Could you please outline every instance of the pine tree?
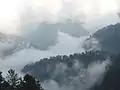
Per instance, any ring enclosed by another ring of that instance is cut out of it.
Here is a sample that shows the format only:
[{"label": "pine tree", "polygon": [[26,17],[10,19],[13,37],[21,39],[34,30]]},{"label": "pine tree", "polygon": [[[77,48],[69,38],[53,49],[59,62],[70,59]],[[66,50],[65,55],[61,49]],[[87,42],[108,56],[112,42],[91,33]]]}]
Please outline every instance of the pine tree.
[{"label": "pine tree", "polygon": [[3,79],[2,74],[2,72],[0,72],[0,87],[1,87]]},{"label": "pine tree", "polygon": [[42,86],[41,86],[40,82],[30,75],[28,75],[28,74],[23,77],[25,78],[20,78],[16,72],[14,71],[16,70],[10,69],[8,72],[7,76],[5,77],[7,78],[3,78],[2,73],[1,71],[0,74],[0,90],[43,90]]},{"label": "pine tree", "polygon": [[38,81],[33,77],[32,76],[27,74],[27,75],[24,76],[24,85],[23,86],[24,90],[43,90],[43,88],[42,88],[40,83],[38,82],[40,81]]},{"label": "pine tree", "polygon": [[5,80],[2,75],[2,72],[0,72],[0,90],[10,90],[9,86],[10,88],[10,86],[8,82],[6,81]]},{"label": "pine tree", "polygon": [[3,81],[2,72],[0,72],[0,90],[3,88],[3,84],[2,86]]},{"label": "pine tree", "polygon": [[11,69],[8,71],[7,78],[6,76],[7,81],[9,84],[12,90],[16,90],[18,85],[20,84],[20,79],[18,75],[15,71],[16,70]]}]

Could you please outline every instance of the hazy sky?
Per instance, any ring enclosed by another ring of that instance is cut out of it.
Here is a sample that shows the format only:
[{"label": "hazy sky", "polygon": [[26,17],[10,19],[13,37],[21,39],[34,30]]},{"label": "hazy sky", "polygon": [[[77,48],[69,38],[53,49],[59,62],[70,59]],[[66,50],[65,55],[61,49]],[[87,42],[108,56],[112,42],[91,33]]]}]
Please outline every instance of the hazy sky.
[{"label": "hazy sky", "polygon": [[[32,21],[38,20],[40,21],[47,20],[51,21],[55,21],[62,18],[70,17],[74,19],[79,21],[79,20],[85,23],[85,27],[90,29],[92,31],[93,28],[95,27],[101,26],[101,23],[106,25],[112,22],[113,23],[115,23],[119,21],[117,16],[116,15],[119,11],[119,2],[120,0],[0,0],[0,31],[10,33],[14,33],[18,32],[18,28],[23,22],[23,17],[26,18],[25,15],[28,15],[30,12],[30,14],[32,18],[28,18],[29,20],[32,19]],[[100,20],[103,18],[105,20]],[[104,26],[103,24],[102,26]],[[108,16],[110,17],[107,17]]]},{"label": "hazy sky", "polygon": [[[20,34],[24,40],[36,47],[37,48],[23,48],[19,51],[12,54],[1,59],[0,66],[0,70],[6,71],[10,68],[13,68],[18,70],[19,72],[24,66],[24,65],[37,61],[41,58],[58,55],[59,54],[68,54],[78,52],[83,52],[84,50],[82,47],[85,38],[88,38],[86,37],[76,37],[70,34],[75,32],[70,32],[67,29],[64,33],[64,30],[61,31],[56,29],[54,25],[57,22],[62,22],[67,19],[69,18],[75,21],[80,21],[84,27],[86,29],[90,32],[94,32],[96,29],[101,28],[107,25],[112,24],[119,22],[119,16],[118,18],[117,14],[119,11],[119,2],[120,0],[0,0],[0,32],[11,33],[17,35],[15,34]],[[18,49],[19,47],[19,40],[17,44],[13,39],[12,43],[7,42],[6,40],[3,44],[3,42],[0,42],[0,55],[3,56],[5,51],[9,51],[15,48],[16,50],[16,45],[18,45]],[[103,65],[94,64],[92,68],[88,68],[88,71],[92,71],[89,82],[91,83],[91,77],[98,76],[96,74],[99,70],[99,75],[106,65],[107,64]],[[51,23],[49,24],[39,24],[44,21],[47,21]],[[79,28],[83,30],[83,27]],[[37,26],[41,25],[39,28]]]}]

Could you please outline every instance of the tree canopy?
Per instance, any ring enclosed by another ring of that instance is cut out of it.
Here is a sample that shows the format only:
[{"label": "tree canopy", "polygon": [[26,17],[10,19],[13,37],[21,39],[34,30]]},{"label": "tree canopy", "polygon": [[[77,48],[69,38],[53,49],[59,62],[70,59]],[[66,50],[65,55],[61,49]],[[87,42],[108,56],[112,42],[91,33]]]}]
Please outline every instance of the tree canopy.
[{"label": "tree canopy", "polygon": [[2,76],[2,72],[0,72],[0,90],[43,90],[43,89],[39,81],[32,76],[28,74],[23,77],[24,78],[20,77],[19,76],[15,71],[16,70],[11,69],[7,71],[9,72],[8,73],[6,77],[4,77]]}]

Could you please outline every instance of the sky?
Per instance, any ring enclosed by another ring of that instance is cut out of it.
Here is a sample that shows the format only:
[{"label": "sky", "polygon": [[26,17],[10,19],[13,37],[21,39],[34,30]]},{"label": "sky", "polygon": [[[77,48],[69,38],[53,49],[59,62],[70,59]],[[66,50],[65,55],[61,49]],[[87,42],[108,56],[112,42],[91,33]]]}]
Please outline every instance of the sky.
[{"label": "sky", "polygon": [[[120,0],[0,0],[0,32],[3,32],[8,34],[19,35],[26,42],[31,44],[35,47],[37,48],[33,49],[24,48],[18,52],[13,54],[16,59],[20,57],[22,57],[23,53],[26,53],[28,56],[32,54],[36,56],[33,57],[39,57],[38,53],[42,53],[42,57],[46,56],[45,52],[50,54],[48,55],[65,54],[77,52],[81,52],[84,51],[82,47],[82,42],[83,44],[84,39],[88,37],[86,33],[86,36],[82,35],[82,38],[80,34],[85,32],[83,31],[88,31],[89,33],[93,33],[97,30],[111,24],[114,24],[119,22],[119,18],[117,14],[119,13],[119,10]],[[19,40],[13,38],[12,43],[4,42],[6,43],[0,43],[0,48],[1,46],[0,52],[1,57],[6,52],[13,50],[19,46]],[[73,22],[79,26],[80,30],[75,30],[68,28],[72,25],[68,23],[66,24],[63,23],[68,19],[72,19]],[[8,60],[8,57],[5,57],[6,61],[4,62],[5,61],[2,62],[6,64]],[[15,64],[13,65],[12,64],[9,66],[16,66]],[[69,27],[62,28],[64,27],[64,25]],[[58,27],[60,28],[55,28],[59,26],[57,25],[62,25]],[[12,56],[8,56],[12,58],[14,57]],[[79,22],[80,26],[79,24],[75,22]],[[28,59],[30,59],[29,56]],[[26,61],[28,64],[27,60]]]},{"label": "sky", "polygon": [[[92,32],[96,30],[100,26],[104,27],[106,25],[114,23],[119,22],[119,17],[118,19],[117,13],[119,12],[120,0],[4,0],[0,0],[0,31],[7,33],[16,33],[20,32],[19,28],[21,27],[21,24],[25,23],[25,18],[27,19],[26,23],[31,22],[51,21],[53,22],[60,21],[62,18],[63,20],[66,18],[71,18],[75,20],[80,21],[83,23],[84,23],[84,27],[90,32]],[[27,16],[30,15],[29,17]]]},{"label": "sky", "polygon": [[[119,19],[118,15],[120,8],[120,0],[0,0],[0,32],[3,32],[8,34],[19,35],[24,41],[33,45],[33,46],[37,48],[33,50],[42,52],[47,52],[54,53],[54,55],[59,54],[65,54],[83,51],[81,47],[81,41],[83,42],[84,38],[88,36],[82,36],[81,38],[81,32],[86,30],[90,33],[94,33],[95,31],[108,25],[118,23],[120,19]],[[17,40],[12,40],[12,44],[6,43],[1,43],[0,46],[1,47],[0,52],[1,56],[5,51],[9,51],[13,49],[18,45],[19,45],[19,41],[16,43]],[[72,25],[68,22],[67,24],[62,24],[68,19],[72,19],[73,22],[79,26],[80,30],[75,30],[68,28]],[[68,24],[68,27],[63,28],[64,25],[67,26]],[[56,25],[58,27],[58,25],[62,25],[57,28],[56,29]],[[79,22],[80,26],[76,23],[77,22]],[[79,51],[78,47],[79,48],[81,49]],[[72,42],[73,44],[70,43]],[[22,55],[24,54],[19,54]]]},{"label": "sky", "polygon": [[[10,51],[10,52],[15,49],[20,47],[21,48],[21,40],[16,38],[10,40],[10,42],[4,41],[6,42],[0,42],[0,70],[4,71],[5,72],[10,68],[16,69],[18,72],[27,64],[32,63],[39,60],[41,58],[59,55],[67,54],[84,52],[84,49],[82,47],[83,44],[85,39],[89,37],[89,36],[88,32],[93,34],[95,31],[108,25],[118,23],[120,20],[118,16],[118,15],[120,8],[120,0],[0,0],[0,32],[2,32],[6,34],[11,34],[15,36],[20,36],[25,43],[28,43],[24,45],[27,46],[27,44],[32,44],[30,45],[34,46],[29,48],[23,47],[18,51],[7,56],[4,55],[4,53]],[[98,76],[100,75],[96,75],[100,69],[101,72],[98,74],[101,74],[105,68],[106,64],[100,63],[102,64],[97,64],[91,65],[93,66],[87,69],[91,72],[91,75],[89,79],[94,75]],[[72,19],[72,22],[74,22],[73,26],[69,23],[65,23],[67,19]],[[73,27],[78,27],[80,29],[77,29]],[[71,29],[71,26],[74,28]],[[84,32],[84,35],[80,35],[83,34]],[[90,81],[91,83],[91,80],[87,80]]]}]

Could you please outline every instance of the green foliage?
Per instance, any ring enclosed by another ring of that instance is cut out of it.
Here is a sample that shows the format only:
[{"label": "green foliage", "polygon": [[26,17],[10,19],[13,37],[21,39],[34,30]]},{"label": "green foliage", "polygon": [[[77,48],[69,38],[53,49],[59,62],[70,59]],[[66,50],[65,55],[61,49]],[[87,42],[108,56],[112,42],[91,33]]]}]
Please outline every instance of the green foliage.
[{"label": "green foliage", "polygon": [[120,90],[120,55],[117,56],[119,57],[117,57],[109,68],[110,69],[106,72],[102,81],[100,84],[96,84],[92,89],[93,90]]},{"label": "green foliage", "polygon": [[24,76],[24,82],[23,86],[24,90],[43,90],[39,82],[40,81],[35,80],[35,78],[30,75],[29,76],[28,74]]},{"label": "green foliage", "polygon": [[16,90],[16,89],[20,82],[20,79],[18,75],[15,71],[16,70],[11,69],[8,71],[7,78],[6,76],[7,81],[11,87],[13,89],[11,90]]},{"label": "green foliage", "polygon": [[118,23],[114,25],[110,25],[99,30],[95,33],[94,34],[92,37],[92,38],[96,38],[98,40],[102,50],[104,50],[108,52],[115,53],[115,54],[118,53],[116,54],[120,53],[120,23]]},{"label": "green foliage", "polygon": [[[72,82],[71,77],[77,77],[79,74],[79,72],[83,73],[83,68],[87,68],[89,64],[93,63],[94,62],[101,61],[101,62],[105,60],[109,56],[108,53],[106,53],[102,51],[88,51],[81,53],[77,53],[69,55],[70,56],[64,55],[62,56],[60,55],[53,57],[41,59],[41,60],[37,62],[30,65],[26,65],[22,71],[25,73],[31,72],[29,73],[38,79],[43,82],[46,80],[51,80],[51,79],[55,81],[60,84],[60,85],[66,83],[66,82],[71,84],[70,79]],[[79,78],[83,80],[81,77]],[[87,72],[85,71],[84,71],[85,73]],[[82,63],[83,65],[80,64]],[[84,67],[81,67],[82,66]]]},{"label": "green foliage", "polygon": [[22,78],[18,76],[18,74],[14,71],[16,70],[10,69],[8,72],[7,77],[6,75],[6,80],[4,77],[3,79],[2,72],[0,72],[0,90],[43,90],[42,86],[41,85],[38,80],[37,80],[33,77],[32,76],[27,74],[28,75],[26,75]]},{"label": "green foliage", "polygon": [[10,85],[9,84],[2,75],[2,72],[0,72],[0,90],[10,90]]}]

